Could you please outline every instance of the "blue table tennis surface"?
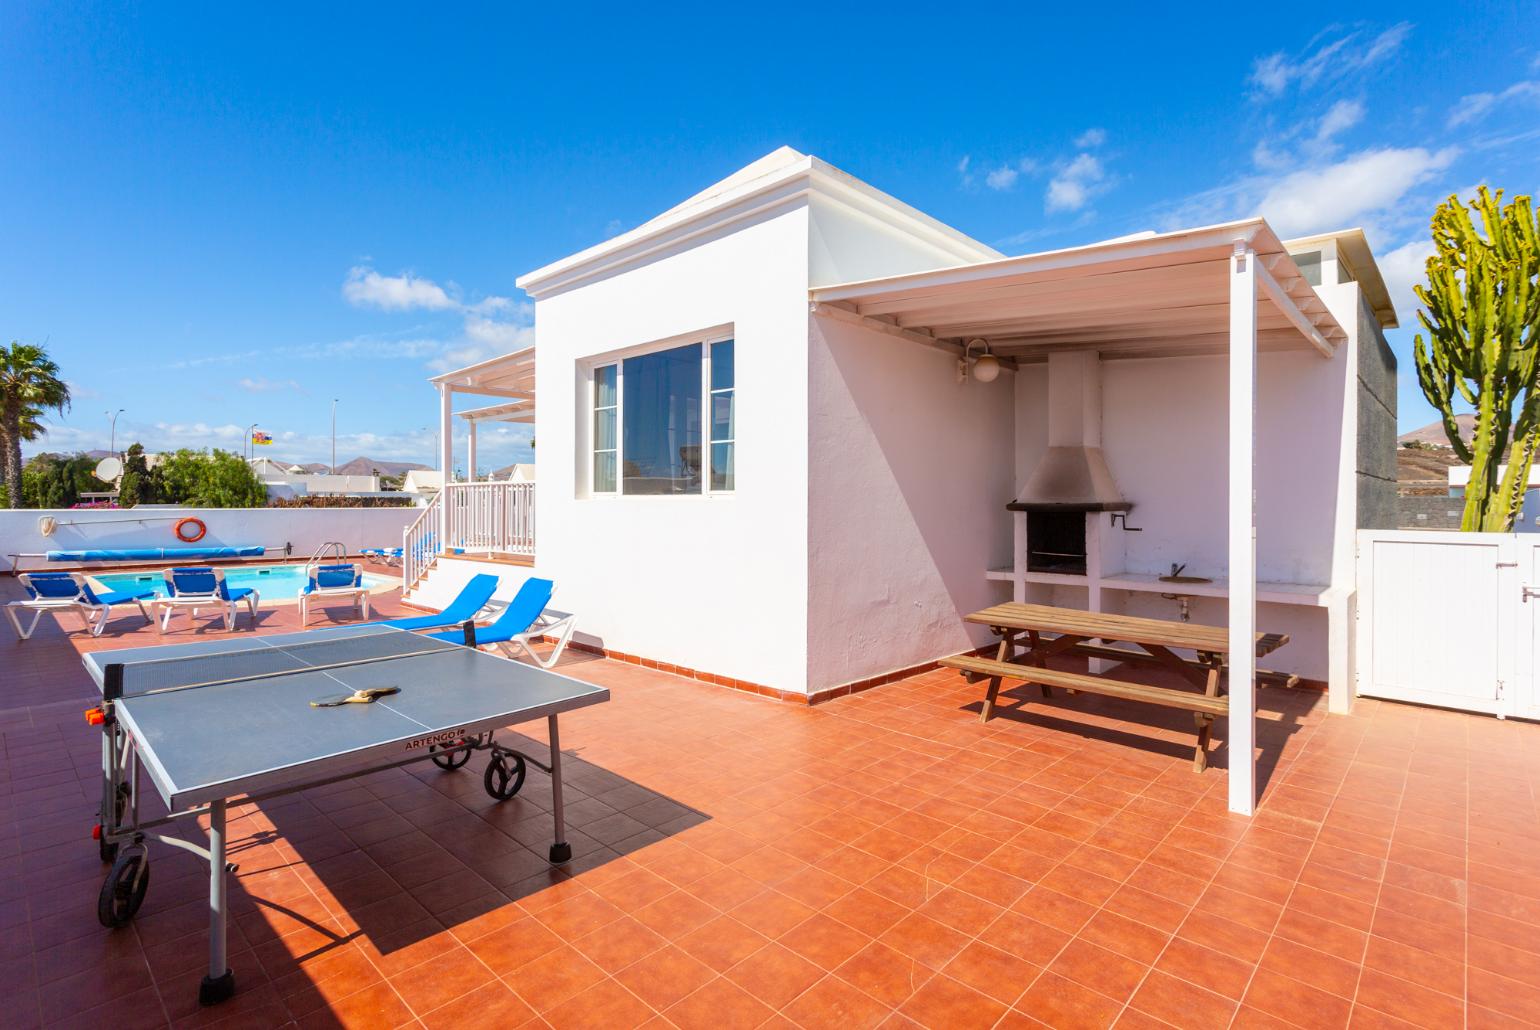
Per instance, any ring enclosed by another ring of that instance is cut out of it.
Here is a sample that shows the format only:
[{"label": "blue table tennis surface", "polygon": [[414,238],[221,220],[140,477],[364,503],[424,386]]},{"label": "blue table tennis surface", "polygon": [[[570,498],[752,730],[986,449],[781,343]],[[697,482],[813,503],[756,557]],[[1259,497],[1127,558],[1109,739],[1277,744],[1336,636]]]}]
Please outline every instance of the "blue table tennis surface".
[{"label": "blue table tennis surface", "polygon": [[[523,663],[381,626],[360,625],[269,636],[243,636],[163,646],[93,652],[83,658],[100,690],[109,664],[123,664],[125,697],[114,705],[118,720],[134,738],[141,762],[172,811],[211,800],[286,788],[361,766],[424,755],[430,745],[608,701],[607,689]],[[256,668],[306,669],[348,661],[360,655],[419,651],[381,661],[175,689],[165,689],[246,675]],[[317,708],[310,701],[377,686],[395,686],[399,692],[370,703]]]}]

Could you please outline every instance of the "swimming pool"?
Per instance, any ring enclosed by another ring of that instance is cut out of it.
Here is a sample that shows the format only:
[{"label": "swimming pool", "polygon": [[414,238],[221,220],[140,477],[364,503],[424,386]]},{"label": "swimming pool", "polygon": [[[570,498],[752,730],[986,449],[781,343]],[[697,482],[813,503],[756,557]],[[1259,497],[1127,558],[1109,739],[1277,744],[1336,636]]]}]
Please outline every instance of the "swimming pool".
[{"label": "swimming pool", "polygon": [[[223,568],[226,582],[230,588],[247,587],[257,590],[263,602],[271,600],[295,600],[307,581],[304,564],[236,567]],[[167,596],[162,569],[97,574],[92,577],[105,590],[138,592],[153,589],[157,597]],[[389,589],[400,584],[393,578],[366,573],[362,582],[373,592]]]}]

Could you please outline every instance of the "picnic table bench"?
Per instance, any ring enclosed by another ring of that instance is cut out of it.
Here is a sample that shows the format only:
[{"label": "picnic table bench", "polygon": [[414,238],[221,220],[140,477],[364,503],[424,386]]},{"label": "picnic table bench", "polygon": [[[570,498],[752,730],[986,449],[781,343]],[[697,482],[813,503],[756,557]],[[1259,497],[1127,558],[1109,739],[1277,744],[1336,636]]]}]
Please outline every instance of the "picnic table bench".
[{"label": "picnic table bench", "polygon": [[[1011,602],[966,615],[966,621],[988,626],[1001,637],[995,659],[965,654],[941,660],[941,665],[959,670],[972,680],[988,680],[980,721],[990,720],[1002,682],[1013,680],[1040,687],[1043,697],[1051,697],[1053,688],[1097,694],[1192,711],[1198,732],[1193,768],[1200,773],[1207,765],[1207,746],[1214,717],[1228,714],[1229,702],[1221,690],[1229,644],[1228,631],[1222,627]],[[1152,663],[1173,671],[1202,692],[1135,683],[1102,676],[1048,668],[1047,659],[1061,655],[1076,655],[1120,661]],[[1256,656],[1263,657],[1288,642],[1287,634],[1256,633]],[[1196,659],[1184,659],[1175,650],[1193,650]],[[1016,654],[1020,637],[1026,637],[1027,651]],[[1293,678],[1270,673],[1264,675],[1289,682]]]}]

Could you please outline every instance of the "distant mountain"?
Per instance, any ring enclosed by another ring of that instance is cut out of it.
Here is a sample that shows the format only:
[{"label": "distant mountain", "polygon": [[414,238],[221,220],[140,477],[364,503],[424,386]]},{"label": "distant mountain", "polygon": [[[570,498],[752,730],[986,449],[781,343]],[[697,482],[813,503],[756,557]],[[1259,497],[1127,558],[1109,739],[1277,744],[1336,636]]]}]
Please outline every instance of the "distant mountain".
[{"label": "distant mountain", "polygon": [[[381,475],[397,476],[411,470],[424,470],[431,467],[420,463],[371,459],[367,457],[358,457],[346,463],[337,465],[336,473],[340,475],[370,475],[377,472]],[[329,466],[320,465],[318,471],[329,471]]]},{"label": "distant mountain", "polygon": [[[1401,435],[1397,438],[1399,443],[1417,442],[1442,447],[1450,446],[1441,420]],[[1456,415],[1456,422],[1462,439],[1469,440],[1473,435],[1476,418],[1474,414]]]}]

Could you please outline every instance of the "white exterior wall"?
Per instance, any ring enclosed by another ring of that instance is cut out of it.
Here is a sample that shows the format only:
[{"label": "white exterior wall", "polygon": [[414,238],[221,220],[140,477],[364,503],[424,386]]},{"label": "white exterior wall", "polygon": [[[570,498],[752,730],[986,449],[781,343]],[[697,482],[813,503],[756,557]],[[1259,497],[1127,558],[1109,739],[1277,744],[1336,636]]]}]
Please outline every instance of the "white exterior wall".
[{"label": "white exterior wall", "polygon": [[[1291,642],[1265,660],[1268,667],[1314,679],[1340,681],[1350,677],[1350,636],[1339,642],[1335,664],[1330,659],[1329,616],[1345,634],[1354,575],[1356,402],[1356,283],[1317,289],[1350,337],[1329,360],[1309,350],[1259,354],[1256,433],[1257,573],[1259,582],[1297,583],[1331,587],[1342,608],[1259,602],[1258,629],[1290,634]],[[1102,515],[1101,533],[1115,538],[1103,553],[1123,551],[1122,568],[1108,567],[1104,573],[1165,574],[1173,563],[1186,565],[1185,574],[1227,579],[1228,359],[1220,356],[1103,361],[1103,453],[1123,495],[1135,504],[1126,521],[1137,533],[1112,529]],[[1016,475],[1019,490],[1047,447],[1047,368],[1028,364],[1016,376]],[[1179,617],[1178,604],[1157,594],[1103,589],[1101,606],[1108,611],[1164,618]],[[1079,606],[1087,604],[1084,587],[1036,587],[1035,600]],[[1192,620],[1221,626],[1227,621],[1223,600],[1199,599],[1190,606]]]},{"label": "white exterior wall", "polygon": [[[266,557],[283,557],[282,546],[292,542],[294,558],[307,558],[326,541],[341,541],[351,555],[365,547],[399,547],[403,530],[419,513],[412,508],[268,508],[212,509],[155,507],[141,511],[101,509],[43,511],[32,509],[0,511],[0,555],[83,549],[162,547],[208,547],[261,545],[272,549]],[[171,530],[177,519],[195,516],[207,525],[207,535],[195,545],[178,541]],[[60,524],[53,535],[44,537],[37,529],[40,516],[53,516]],[[25,559],[23,571],[49,567],[40,559]]]},{"label": "white exterior wall", "polygon": [[[786,690],[807,689],[807,352],[808,220],[805,200],[796,200],[640,266],[536,301],[538,409],[537,562],[556,581],[555,607],[579,613],[579,632],[611,649]],[[658,341],[687,342],[713,328],[730,326],[736,341],[736,492],[728,496],[583,497],[590,457],[590,371],[594,359]]]},{"label": "white exterior wall", "polygon": [[1013,389],[1009,372],[991,384],[955,381],[956,356],[850,322],[812,316],[810,361],[812,421],[809,431],[809,678],[812,691],[838,686],[957,653],[986,641],[987,630],[965,625],[962,616],[998,601],[996,586],[984,579],[982,570],[1009,562],[1011,529],[1005,505],[1013,497]]}]

